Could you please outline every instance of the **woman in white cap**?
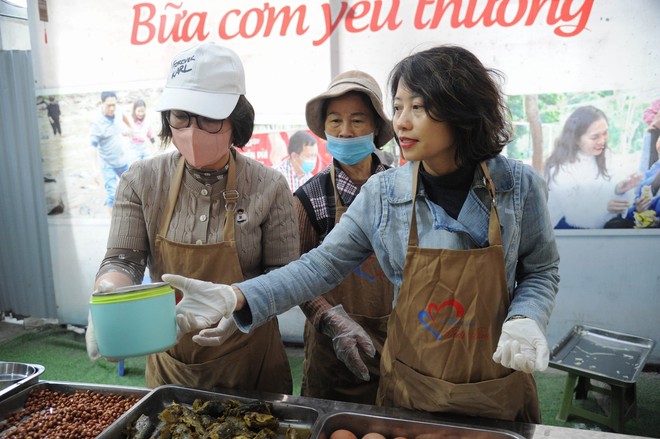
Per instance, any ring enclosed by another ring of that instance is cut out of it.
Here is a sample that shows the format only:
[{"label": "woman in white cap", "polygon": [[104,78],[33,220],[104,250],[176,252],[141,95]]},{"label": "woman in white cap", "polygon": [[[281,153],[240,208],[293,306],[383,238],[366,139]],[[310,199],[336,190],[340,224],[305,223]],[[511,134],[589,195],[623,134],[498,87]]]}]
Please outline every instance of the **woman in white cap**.
[{"label": "woman in white cap", "polygon": [[[254,110],[245,96],[245,81],[242,63],[233,50],[211,43],[203,43],[177,55],[173,60],[164,90],[155,107],[162,115],[161,138],[165,146],[171,141],[177,150],[134,163],[118,185],[106,254],[96,278],[96,290],[106,290],[141,283],[147,265],[153,281],[174,281],[181,275],[219,283],[237,282],[257,276],[299,257],[299,238],[293,198],[285,178],[278,172],[236,152],[251,138],[254,121]],[[193,329],[181,318],[194,310],[200,311],[200,294],[191,293],[177,306],[179,338],[176,344],[165,352],[147,355],[146,382],[150,388],[165,384],[176,384],[202,389],[228,388],[291,394],[292,389],[291,371],[275,318],[252,333],[232,332],[234,327],[232,319],[225,319],[219,329],[208,320]],[[226,338],[221,346],[202,346],[192,341],[198,330],[211,325]],[[91,359],[99,357],[92,328],[88,328],[88,350]]]},{"label": "woman in white cap", "polygon": [[500,153],[512,136],[497,71],[486,68],[469,50],[454,46],[437,46],[408,56],[397,64],[389,77],[393,101],[393,125],[401,151],[408,164],[373,175],[322,244],[281,269],[234,285],[213,285],[192,279],[177,279],[177,284],[184,292],[213,291],[221,300],[207,301],[205,310],[214,309],[216,320],[231,311],[241,331],[249,331],[295,304],[302,303],[335,287],[373,252],[395,287],[394,306],[388,322],[377,400],[379,405],[514,421],[541,423],[537,390],[532,373],[548,367],[549,351],[544,332],[554,305],[558,286],[559,257],[547,207],[547,189],[541,176],[522,162],[505,158]]},{"label": "woman in white cap", "polygon": [[[325,91],[308,102],[306,106],[306,122],[313,133],[327,141],[326,148],[333,158],[333,162],[298,189],[295,193],[300,233],[301,254],[319,246],[358,194],[369,177],[390,168],[380,162],[376,152],[394,137],[391,122],[384,113],[381,89],[373,77],[361,71],[352,70],[340,74],[333,79]],[[380,268],[377,258],[372,254],[341,283],[329,292],[300,306],[308,319],[305,326],[305,356],[301,392],[303,396],[370,404],[375,403],[380,374],[379,369],[380,355],[386,334],[386,324],[392,307],[393,287]],[[368,354],[360,357],[358,348]]]}]

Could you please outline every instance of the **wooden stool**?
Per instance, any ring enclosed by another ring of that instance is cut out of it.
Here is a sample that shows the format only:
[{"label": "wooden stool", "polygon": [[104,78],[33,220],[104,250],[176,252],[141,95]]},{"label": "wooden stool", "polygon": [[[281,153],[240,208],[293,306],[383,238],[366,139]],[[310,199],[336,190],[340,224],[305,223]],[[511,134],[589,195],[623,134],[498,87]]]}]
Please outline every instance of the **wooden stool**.
[{"label": "wooden stool", "polygon": [[[636,381],[644,366],[648,355],[655,345],[655,340],[581,325],[577,325],[551,350],[549,366],[568,372],[562,404],[556,419],[566,421],[571,414],[605,426],[616,432],[623,433],[625,422],[636,415],[637,411],[636,392]],[[604,395],[609,401],[609,406],[602,410],[610,414],[602,414],[599,410],[593,411],[584,406],[575,406],[574,400],[587,400],[589,391]]]}]

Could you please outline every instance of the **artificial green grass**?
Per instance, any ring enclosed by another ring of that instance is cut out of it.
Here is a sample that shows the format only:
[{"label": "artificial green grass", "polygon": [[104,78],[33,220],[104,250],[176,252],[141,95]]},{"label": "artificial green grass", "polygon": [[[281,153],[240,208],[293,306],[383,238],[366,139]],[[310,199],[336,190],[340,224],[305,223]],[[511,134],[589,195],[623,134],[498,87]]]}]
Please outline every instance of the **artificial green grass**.
[{"label": "artificial green grass", "polygon": [[132,386],[142,387],[146,386],[144,374],[146,363],[146,357],[127,358],[124,362],[124,376],[118,376],[118,364],[101,359],[95,362],[90,361],[86,353],[85,336],[66,329],[57,327],[25,334],[0,345],[0,360],[5,361],[11,361],[38,364],[45,367],[44,373],[40,376],[40,380]]},{"label": "artificial green grass", "polygon": [[[0,345],[0,361],[10,361],[44,365],[45,372],[40,376],[40,380],[142,387],[146,387],[145,376],[146,356],[128,358],[124,360],[124,376],[118,376],[118,363],[110,362],[102,358],[93,363],[86,354],[85,336],[64,328],[52,327],[47,329],[25,334]],[[295,395],[300,395],[300,378],[302,374],[302,356],[290,356]]]},{"label": "artificial green grass", "polygon": [[[92,363],[87,357],[84,336],[61,327],[49,327],[17,337],[0,345],[0,361],[12,361],[39,364],[45,367],[45,372],[41,375],[40,380],[142,387],[146,387],[144,375],[146,361],[145,357],[137,357],[124,360],[124,376],[118,376],[118,365],[102,359]],[[637,416],[626,422],[625,434],[660,438],[660,373],[642,373],[637,383]],[[543,424],[548,425],[582,429],[608,431],[608,429],[581,418],[569,418],[568,422],[557,421],[556,417],[562,401],[566,376],[566,372],[550,369],[545,372],[535,374],[541,405]],[[289,358],[294,386],[294,395],[300,395],[300,382],[302,374],[302,354],[293,354]]]}]

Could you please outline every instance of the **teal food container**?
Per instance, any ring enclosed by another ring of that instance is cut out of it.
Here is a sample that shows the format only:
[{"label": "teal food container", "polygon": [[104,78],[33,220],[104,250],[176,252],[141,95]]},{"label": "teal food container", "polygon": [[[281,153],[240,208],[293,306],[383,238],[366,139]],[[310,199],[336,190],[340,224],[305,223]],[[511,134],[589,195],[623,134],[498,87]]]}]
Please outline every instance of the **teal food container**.
[{"label": "teal food container", "polygon": [[104,357],[119,359],[144,355],[163,351],[176,344],[176,312],[175,293],[168,283],[153,283],[119,288],[112,292],[93,292],[90,302],[90,309],[99,352]]}]

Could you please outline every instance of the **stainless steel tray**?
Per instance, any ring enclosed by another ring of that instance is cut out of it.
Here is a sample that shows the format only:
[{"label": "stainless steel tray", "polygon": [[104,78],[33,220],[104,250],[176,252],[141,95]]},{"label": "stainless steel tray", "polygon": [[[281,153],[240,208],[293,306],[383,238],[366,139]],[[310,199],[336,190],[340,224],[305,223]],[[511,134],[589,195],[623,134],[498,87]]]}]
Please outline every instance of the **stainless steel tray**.
[{"label": "stainless steel tray", "polygon": [[575,325],[569,333],[553,347],[550,356],[550,366],[570,372],[579,371],[582,375],[589,376],[614,384],[636,382],[649,354],[655,346],[655,341],[651,339],[602,329],[583,325]]},{"label": "stainless steel tray", "polygon": [[465,439],[524,439],[524,437],[516,433],[495,428],[431,421],[413,420],[376,415],[369,415],[360,413],[344,412],[338,412],[325,415],[319,421],[319,427],[315,428],[314,439],[328,439],[333,432],[339,429],[349,430],[359,438],[368,433],[379,433],[387,438],[428,439],[448,438]]},{"label": "stainless steel tray", "polygon": [[93,391],[102,394],[115,394],[129,396],[138,396],[143,398],[148,395],[150,389],[136,387],[107,385],[99,385],[80,383],[46,381],[42,381],[26,388],[0,402],[0,423],[5,421],[10,415],[23,409],[26,401],[33,390],[46,389],[66,394],[71,394],[77,391]]},{"label": "stainless steel tray", "polygon": [[[196,398],[205,401],[211,400],[234,399],[244,403],[256,400],[242,396],[205,391],[172,385],[164,385],[153,390],[137,404],[130,409],[105,430],[97,438],[120,438],[127,437],[126,432],[131,430],[136,420],[143,414],[149,417],[153,425],[159,424],[158,414],[174,402],[191,407]],[[273,413],[280,421],[280,430],[289,427],[295,428],[300,433],[301,439],[307,439],[313,426],[320,414],[315,408],[274,400],[262,399],[272,404]],[[284,438],[282,434],[278,434],[278,438]]]},{"label": "stainless steel tray", "polygon": [[25,372],[22,379],[14,380],[7,376],[8,377],[3,376],[3,386],[0,390],[0,401],[1,401],[13,395],[38,382],[39,381],[39,377],[45,370],[44,366],[36,364],[24,363],[18,363],[0,362],[0,366],[10,364],[16,364],[25,365],[24,370]]}]

